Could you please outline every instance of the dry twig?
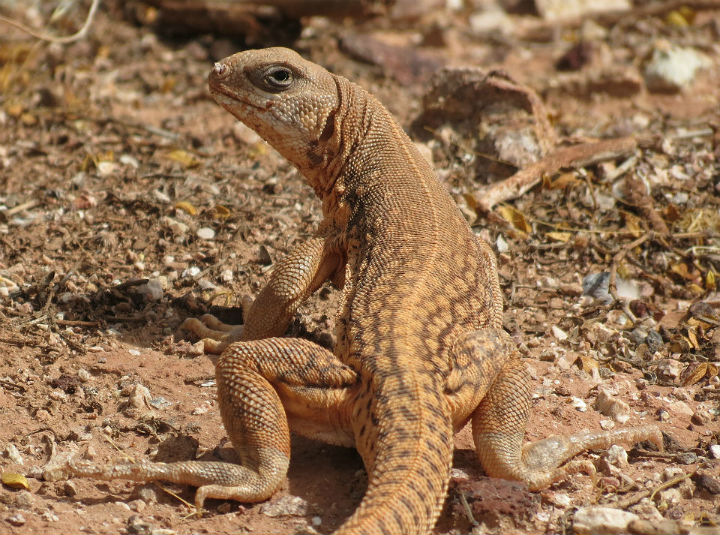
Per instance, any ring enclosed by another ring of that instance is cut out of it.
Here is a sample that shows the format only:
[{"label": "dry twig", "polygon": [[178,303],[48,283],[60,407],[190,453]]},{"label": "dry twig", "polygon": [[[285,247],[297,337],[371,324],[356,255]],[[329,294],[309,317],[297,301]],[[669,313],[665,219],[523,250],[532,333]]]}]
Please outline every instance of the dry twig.
[{"label": "dry twig", "polygon": [[0,21],[12,26],[41,40],[56,43],[66,44],[83,38],[86,34],[91,24],[100,2],[100,0],[93,0],[89,9],[87,17],[83,25],[80,30],[70,36],[58,37],[36,31],[21,23],[12,19],[0,16]]},{"label": "dry twig", "polygon": [[540,160],[517,172],[509,178],[478,190],[472,194],[477,211],[488,214],[498,203],[519,197],[541,181],[543,175],[554,173],[564,168],[578,168],[605,160],[612,159],[631,154],[643,143],[634,137],[626,137],[581,144],[557,149]]}]

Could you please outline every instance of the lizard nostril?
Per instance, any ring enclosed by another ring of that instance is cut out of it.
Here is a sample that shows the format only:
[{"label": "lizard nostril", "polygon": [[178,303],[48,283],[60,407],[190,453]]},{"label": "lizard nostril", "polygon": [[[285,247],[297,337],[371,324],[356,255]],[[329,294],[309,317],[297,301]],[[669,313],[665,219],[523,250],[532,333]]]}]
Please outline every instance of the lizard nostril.
[{"label": "lizard nostril", "polygon": [[226,75],[229,71],[228,65],[218,62],[217,61],[214,65],[213,70],[214,74],[221,77]]}]

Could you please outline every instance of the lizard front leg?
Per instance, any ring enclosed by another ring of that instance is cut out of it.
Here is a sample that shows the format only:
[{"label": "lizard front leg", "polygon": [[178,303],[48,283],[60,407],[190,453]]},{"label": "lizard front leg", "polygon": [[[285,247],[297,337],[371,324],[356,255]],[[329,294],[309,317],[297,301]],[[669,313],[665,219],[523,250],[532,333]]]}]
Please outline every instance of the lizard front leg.
[{"label": "lizard front leg", "polygon": [[148,462],[126,463],[104,466],[85,461],[73,461],[46,474],[46,479],[52,480],[76,476],[106,480],[125,479],[142,482],[160,480],[198,486],[194,504],[200,510],[206,498],[231,499],[243,502],[256,502],[268,499],[285,479],[290,459],[290,435],[288,419],[294,431],[313,438],[340,445],[353,446],[353,434],[350,424],[351,401],[358,375],[330,352],[306,339],[270,338],[264,340],[234,343],[220,357],[216,366],[219,405],[224,426],[241,461],[240,465],[222,462],[188,461],[172,463]]},{"label": "lizard front leg", "polygon": [[203,339],[206,352],[219,354],[232,343],[239,340],[254,340],[283,334],[300,304],[338,270],[341,263],[341,256],[337,250],[330,245],[330,240],[321,238],[312,238],[296,247],[276,265],[267,284],[252,304],[243,301],[243,310],[246,314],[245,325],[235,326],[225,324],[210,314],[206,314],[199,319],[193,318],[186,319],[181,328],[187,329]]},{"label": "lizard front leg", "polygon": [[456,427],[467,420],[468,410],[476,406],[471,415],[474,441],[481,464],[489,476],[522,481],[532,490],[544,488],[579,471],[594,473],[594,466],[588,461],[568,461],[582,451],[604,449],[614,444],[630,445],[648,439],[662,449],[662,437],[657,427],[650,425],[605,432],[588,432],[567,436],[558,435],[523,445],[526,426],[530,415],[531,381],[525,365],[510,338],[503,330],[490,328],[470,332],[456,344],[454,358],[457,370],[450,374],[448,384],[452,393],[450,401],[456,415]]}]

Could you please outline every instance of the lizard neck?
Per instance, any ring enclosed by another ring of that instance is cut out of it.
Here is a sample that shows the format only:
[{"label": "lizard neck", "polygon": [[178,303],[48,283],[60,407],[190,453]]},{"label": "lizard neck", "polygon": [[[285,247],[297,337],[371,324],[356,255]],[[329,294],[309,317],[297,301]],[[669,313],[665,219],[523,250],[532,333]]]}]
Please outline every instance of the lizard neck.
[{"label": "lizard neck", "polygon": [[[399,125],[381,103],[363,89],[342,77],[335,76],[339,105],[329,116],[323,133],[317,146],[317,155],[314,159],[323,164],[301,171],[322,201],[325,224],[341,232],[345,231],[352,218],[367,217],[369,208],[373,215],[388,220],[395,214],[401,219],[407,215],[397,210],[399,204],[413,199],[420,203],[428,194],[432,197],[449,197],[437,180],[432,169]],[[403,173],[391,173],[391,169],[402,169]]]}]

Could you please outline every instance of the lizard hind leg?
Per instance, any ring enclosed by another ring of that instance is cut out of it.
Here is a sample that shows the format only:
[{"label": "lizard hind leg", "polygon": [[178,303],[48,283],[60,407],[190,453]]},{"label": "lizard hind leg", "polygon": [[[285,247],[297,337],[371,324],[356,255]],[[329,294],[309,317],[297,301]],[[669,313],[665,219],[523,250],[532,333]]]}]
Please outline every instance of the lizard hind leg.
[{"label": "lizard hind leg", "polygon": [[643,426],[606,432],[586,432],[568,436],[554,436],[523,445],[523,441],[530,410],[530,378],[524,365],[517,356],[513,356],[505,365],[486,395],[473,414],[472,419],[473,434],[477,452],[486,473],[490,476],[526,482],[531,490],[543,489],[573,473],[582,472],[594,474],[595,468],[590,461],[577,460],[571,461],[572,457],[585,450],[605,449],[614,444],[630,445],[647,439],[662,449],[662,437],[656,426]]},{"label": "lizard hind leg", "polygon": [[219,405],[224,427],[242,464],[190,460],[172,463],[142,461],[138,463],[124,463],[104,465],[86,461],[70,461],[60,467],[46,469],[46,480],[55,480],[75,476],[106,480],[125,479],[140,482],[162,480],[199,487],[195,499],[196,507],[201,508],[206,498],[231,499],[243,502],[258,502],[269,498],[285,479],[290,459],[290,436],[289,421],[297,425],[296,432],[338,444],[351,445],[352,432],[346,418],[347,406],[357,379],[356,373],[337,359],[331,352],[307,340],[284,338],[270,338],[262,340],[235,343],[225,351],[216,364]]}]

